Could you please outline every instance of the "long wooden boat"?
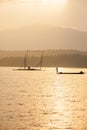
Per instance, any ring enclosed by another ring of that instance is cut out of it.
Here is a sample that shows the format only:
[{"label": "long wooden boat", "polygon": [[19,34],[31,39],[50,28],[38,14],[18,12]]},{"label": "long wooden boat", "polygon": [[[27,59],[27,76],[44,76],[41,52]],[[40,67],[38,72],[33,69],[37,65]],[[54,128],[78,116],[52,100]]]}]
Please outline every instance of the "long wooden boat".
[{"label": "long wooden boat", "polygon": [[59,74],[86,74],[82,71],[78,72],[60,72],[58,71],[58,67],[56,67],[56,73]]},{"label": "long wooden boat", "polygon": [[82,71],[78,72],[58,72],[58,74],[86,74]]}]

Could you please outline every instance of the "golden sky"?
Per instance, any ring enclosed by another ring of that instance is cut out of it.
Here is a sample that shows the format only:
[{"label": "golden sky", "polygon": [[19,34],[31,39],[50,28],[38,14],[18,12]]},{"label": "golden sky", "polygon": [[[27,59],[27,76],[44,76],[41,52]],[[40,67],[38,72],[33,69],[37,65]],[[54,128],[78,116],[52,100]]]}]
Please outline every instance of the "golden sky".
[{"label": "golden sky", "polygon": [[31,24],[43,24],[57,26],[72,28],[78,29],[80,30],[87,31],[87,4],[86,0],[1,0],[0,7],[0,28],[1,30],[6,29],[15,28],[23,26],[27,26]]},{"label": "golden sky", "polygon": [[[82,33],[78,31],[72,31],[71,28],[79,30],[83,31],[87,31],[87,0],[0,0],[0,48],[3,49],[28,49],[26,48],[33,49],[51,49],[55,48],[64,49],[72,49],[87,50],[87,40],[86,33]],[[63,30],[64,34],[61,35],[61,30],[59,27],[69,28],[71,29],[67,29]],[[41,26],[41,27],[38,26],[42,25]],[[57,26],[56,28],[54,27]]]}]

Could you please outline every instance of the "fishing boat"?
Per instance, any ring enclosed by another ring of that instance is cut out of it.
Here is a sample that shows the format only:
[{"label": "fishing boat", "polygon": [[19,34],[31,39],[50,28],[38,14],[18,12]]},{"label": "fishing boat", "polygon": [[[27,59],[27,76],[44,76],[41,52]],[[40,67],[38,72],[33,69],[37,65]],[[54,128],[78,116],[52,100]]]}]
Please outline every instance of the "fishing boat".
[{"label": "fishing boat", "polygon": [[60,72],[57,74],[84,74],[84,72],[82,71],[78,72]]},{"label": "fishing boat", "polygon": [[56,67],[56,73],[59,74],[86,74],[82,71],[78,72],[58,72],[58,67]]},{"label": "fishing boat", "polygon": [[28,61],[28,51],[26,51],[24,58],[24,60],[23,67],[17,68],[19,69],[15,69],[13,70],[26,71],[35,71],[33,70],[37,71],[41,70],[43,59],[43,55],[44,51],[42,51],[42,55],[41,56],[40,61],[37,68],[29,66]]}]

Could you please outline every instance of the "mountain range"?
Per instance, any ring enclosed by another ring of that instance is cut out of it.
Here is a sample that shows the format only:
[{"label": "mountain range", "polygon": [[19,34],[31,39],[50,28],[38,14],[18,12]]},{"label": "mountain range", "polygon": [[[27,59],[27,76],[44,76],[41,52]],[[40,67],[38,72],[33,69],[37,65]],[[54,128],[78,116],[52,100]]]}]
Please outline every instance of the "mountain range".
[{"label": "mountain range", "polygon": [[54,26],[40,25],[41,26],[32,25],[32,26],[17,28],[9,30],[4,30],[0,31],[0,49],[11,50],[27,50],[25,49],[33,50],[31,49],[35,50],[52,49],[74,49],[87,51],[87,32],[83,32],[67,28],[55,27]]}]

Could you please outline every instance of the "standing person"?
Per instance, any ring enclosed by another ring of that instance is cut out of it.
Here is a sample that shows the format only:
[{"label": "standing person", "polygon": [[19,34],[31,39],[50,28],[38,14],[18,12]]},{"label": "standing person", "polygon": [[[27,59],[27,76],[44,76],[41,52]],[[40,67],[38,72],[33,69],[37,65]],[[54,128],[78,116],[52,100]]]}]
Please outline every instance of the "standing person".
[{"label": "standing person", "polygon": [[58,67],[56,67],[56,73],[58,73]]}]

